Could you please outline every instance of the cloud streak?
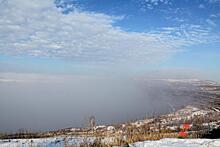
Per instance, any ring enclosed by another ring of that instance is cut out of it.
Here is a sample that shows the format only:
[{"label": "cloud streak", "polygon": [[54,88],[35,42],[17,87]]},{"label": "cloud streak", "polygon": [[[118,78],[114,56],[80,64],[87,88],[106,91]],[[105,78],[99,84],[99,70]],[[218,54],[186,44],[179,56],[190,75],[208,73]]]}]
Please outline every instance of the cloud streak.
[{"label": "cloud streak", "polygon": [[210,39],[209,35],[210,29],[197,25],[182,25],[178,27],[165,28],[150,32],[141,33],[135,32],[128,32],[124,31],[119,27],[115,27],[113,24],[123,18],[108,15],[100,13],[77,11],[76,7],[73,12],[64,15],[62,8],[57,8],[52,0],[35,0],[31,1],[27,0],[10,0],[1,4],[0,8],[0,13],[1,17],[0,22],[0,54],[18,56],[18,55],[52,57],[66,59],[70,59],[77,62],[112,63],[147,63],[158,60],[178,51],[184,47],[189,45],[218,40],[214,37]]},{"label": "cloud streak", "polygon": [[152,9],[160,5],[171,5],[171,1],[169,0],[139,0],[142,6],[142,10],[146,11],[144,10],[146,9]]}]

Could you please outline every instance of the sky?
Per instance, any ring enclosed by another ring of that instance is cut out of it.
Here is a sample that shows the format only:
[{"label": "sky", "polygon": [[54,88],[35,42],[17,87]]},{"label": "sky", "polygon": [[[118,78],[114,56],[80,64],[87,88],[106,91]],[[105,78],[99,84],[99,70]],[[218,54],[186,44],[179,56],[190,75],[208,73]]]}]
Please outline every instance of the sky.
[{"label": "sky", "polygon": [[96,115],[99,123],[112,123],[145,117],[146,113],[161,112],[167,112],[171,110],[170,106],[182,105],[185,101],[190,102],[189,97],[182,96],[174,97],[170,94],[173,89],[166,83],[153,83],[145,81],[146,77],[150,79],[161,78],[195,78],[220,81],[220,0],[91,0],[0,0],[0,132],[15,131],[21,128],[28,128],[36,130],[47,130],[83,126],[84,119],[91,115]]},{"label": "sky", "polygon": [[35,0],[31,1],[27,0],[0,0],[0,13],[1,17],[0,22],[0,72],[25,73],[42,73],[91,75],[92,74],[143,74],[149,71],[189,71],[190,73],[205,74],[207,79],[215,77],[220,73],[220,29],[219,25],[220,21],[220,0],[122,0],[109,0],[104,2],[100,0]]}]

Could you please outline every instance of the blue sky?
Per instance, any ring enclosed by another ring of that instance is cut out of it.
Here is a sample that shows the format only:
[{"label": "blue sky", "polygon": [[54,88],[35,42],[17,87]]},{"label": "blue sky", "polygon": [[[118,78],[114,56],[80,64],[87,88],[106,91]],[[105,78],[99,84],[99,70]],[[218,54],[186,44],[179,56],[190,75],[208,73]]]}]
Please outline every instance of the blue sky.
[{"label": "blue sky", "polygon": [[220,75],[220,0],[107,0],[58,0],[54,1],[48,0],[13,0],[9,1],[5,0],[0,0],[0,13],[1,17],[0,22],[0,72],[21,72],[44,73],[82,74],[101,73],[119,73],[123,74],[128,73],[144,73],[148,71],[161,70],[184,70],[195,71],[209,75]]}]

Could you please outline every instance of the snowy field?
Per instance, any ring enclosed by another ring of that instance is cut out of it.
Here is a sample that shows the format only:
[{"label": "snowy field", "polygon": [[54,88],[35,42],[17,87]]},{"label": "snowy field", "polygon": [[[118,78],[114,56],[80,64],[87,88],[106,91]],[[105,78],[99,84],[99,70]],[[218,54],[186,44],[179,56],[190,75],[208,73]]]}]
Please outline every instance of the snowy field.
[{"label": "snowy field", "polygon": [[0,147],[62,147],[66,145],[72,145],[79,146],[80,143],[87,142],[93,142],[94,140],[94,138],[88,138],[84,139],[83,137],[64,137],[60,136],[60,137],[49,138],[31,139],[14,139],[0,140]]},{"label": "snowy field", "polygon": [[150,141],[138,142],[131,145],[129,146],[134,147],[220,147],[220,139],[178,139],[166,138],[156,141]]},{"label": "snowy field", "polygon": [[[85,142],[93,142],[94,140],[94,138],[87,138],[86,140],[81,137],[58,137],[54,138],[36,139],[20,139],[4,140],[0,140],[0,147],[62,147],[66,145],[72,145],[79,146],[80,143]],[[151,141],[137,142],[133,144],[129,145],[132,147],[220,147],[220,139],[180,139],[166,138],[156,141]],[[109,141],[111,140],[108,139],[106,140],[104,140],[104,142]]]}]

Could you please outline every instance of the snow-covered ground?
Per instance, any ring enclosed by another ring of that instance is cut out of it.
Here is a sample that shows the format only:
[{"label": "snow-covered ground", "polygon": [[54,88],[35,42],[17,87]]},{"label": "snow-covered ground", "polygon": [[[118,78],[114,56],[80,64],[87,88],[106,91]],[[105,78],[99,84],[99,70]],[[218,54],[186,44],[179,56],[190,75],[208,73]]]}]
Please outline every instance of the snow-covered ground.
[{"label": "snow-covered ground", "polygon": [[129,145],[132,147],[220,147],[220,139],[180,139],[167,138],[156,141],[149,141],[139,142]]},{"label": "snow-covered ground", "polygon": [[[0,147],[54,147],[77,146],[75,147],[79,146],[84,143],[90,144],[94,142],[96,138],[94,137],[86,137],[68,136],[62,135],[64,136],[51,137],[47,138],[31,139],[10,139],[0,140]],[[113,142],[113,138],[111,137],[104,137],[106,138],[102,138],[101,141],[103,143],[108,143]]]},{"label": "snow-covered ground", "polygon": [[[79,146],[80,143],[85,142],[93,142],[94,140],[94,138],[87,138],[87,140],[85,140],[81,137],[58,137],[54,138],[36,139],[13,139],[9,141],[10,140],[0,140],[0,147],[62,147],[66,145],[69,146],[73,145],[78,146]],[[170,138],[166,138],[156,141],[151,141],[137,142],[130,145],[132,147],[220,147],[220,139],[180,139]]]},{"label": "snow-covered ground", "polygon": [[88,142],[86,143],[93,142],[94,140],[94,138],[88,138],[84,139],[83,137],[67,137],[62,136],[58,137],[49,138],[31,139],[14,139],[0,140],[0,147],[62,147],[66,145],[71,145],[80,146],[78,145],[84,142]]}]

